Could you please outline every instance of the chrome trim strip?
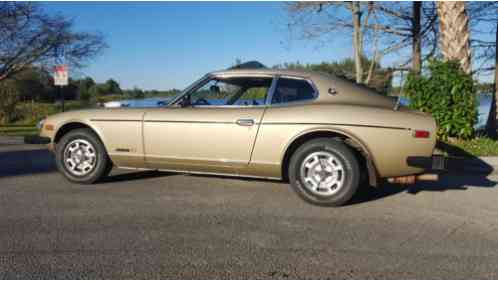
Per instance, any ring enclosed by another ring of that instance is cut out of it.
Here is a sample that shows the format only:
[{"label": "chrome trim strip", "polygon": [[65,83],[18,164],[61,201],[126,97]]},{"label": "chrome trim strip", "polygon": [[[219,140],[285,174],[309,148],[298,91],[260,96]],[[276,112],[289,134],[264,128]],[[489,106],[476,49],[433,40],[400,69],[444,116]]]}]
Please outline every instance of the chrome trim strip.
[{"label": "chrome trim strip", "polygon": [[283,179],[279,177],[270,177],[258,176],[242,174],[224,173],[202,172],[184,170],[164,169],[142,168],[138,168],[122,166],[119,166],[118,169],[135,170],[155,171],[172,172],[182,174],[189,174],[206,175],[210,175],[227,176],[237,178],[237,177],[244,178],[255,178],[260,179],[277,180],[279,181]]},{"label": "chrome trim strip", "polygon": [[101,122],[140,122],[143,120],[137,119],[128,119],[130,120],[124,119],[102,119],[96,118],[94,119],[90,119],[90,121]]},{"label": "chrome trim strip", "polygon": [[195,105],[190,107],[193,108],[232,108],[236,109],[241,108],[263,108],[267,107],[266,103],[266,99],[265,98],[265,103],[258,105]]},{"label": "chrome trim strip", "polygon": [[[236,121],[232,122],[214,121],[191,121],[173,120],[144,120],[144,122],[151,123],[182,123],[207,124],[237,124],[237,122]],[[258,125],[261,123],[254,123],[254,125]]]},{"label": "chrome trim strip", "polygon": [[389,126],[368,125],[354,124],[331,123],[296,123],[276,122],[262,122],[261,125],[324,125],[341,126],[362,127],[380,128],[387,129],[406,130],[410,131],[413,129],[409,128]]}]

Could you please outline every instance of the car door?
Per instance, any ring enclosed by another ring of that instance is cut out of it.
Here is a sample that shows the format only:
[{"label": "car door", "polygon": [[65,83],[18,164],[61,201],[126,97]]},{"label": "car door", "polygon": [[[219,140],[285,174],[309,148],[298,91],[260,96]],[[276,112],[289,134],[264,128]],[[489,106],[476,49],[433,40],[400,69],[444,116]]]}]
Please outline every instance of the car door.
[{"label": "car door", "polygon": [[[254,77],[234,77],[221,79],[216,77],[211,77],[186,93],[184,99],[189,101],[182,106],[153,109],[147,112],[144,118],[143,129],[145,157],[148,167],[158,169],[230,174],[237,173],[240,168],[248,165],[261,120],[265,110],[265,100],[272,81],[272,77],[258,77],[259,81]],[[241,91],[248,87],[242,85],[255,85],[250,89],[258,88],[260,93],[255,95],[248,90]]]}]

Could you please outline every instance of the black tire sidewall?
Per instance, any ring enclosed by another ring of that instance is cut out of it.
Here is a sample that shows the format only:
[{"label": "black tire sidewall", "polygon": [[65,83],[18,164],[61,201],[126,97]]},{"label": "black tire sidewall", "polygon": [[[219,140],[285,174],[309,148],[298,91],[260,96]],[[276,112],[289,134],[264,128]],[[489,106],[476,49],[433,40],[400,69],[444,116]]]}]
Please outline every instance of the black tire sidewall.
[{"label": "black tire sidewall", "polygon": [[[91,130],[85,129],[76,129],[78,130],[71,131],[62,137],[56,146],[56,164],[58,169],[66,178],[72,182],[87,184],[93,183],[101,179],[109,168],[109,160],[104,146],[100,140]],[[96,165],[90,173],[82,176],[72,174],[66,167],[64,163],[64,150],[69,143],[76,139],[82,139],[88,141],[93,146],[96,151]]]},{"label": "black tire sidewall", "polygon": [[[356,191],[359,185],[360,174],[358,162],[351,150],[341,142],[329,139],[318,139],[306,143],[296,150],[291,159],[289,167],[289,176],[291,185],[296,192],[302,199],[315,205],[324,206],[339,206],[349,201]],[[336,157],[341,163],[345,170],[345,176],[344,183],[338,192],[331,195],[325,196],[318,195],[313,193],[306,188],[301,180],[301,172],[300,167],[305,158],[312,153],[320,151],[330,153]]]}]

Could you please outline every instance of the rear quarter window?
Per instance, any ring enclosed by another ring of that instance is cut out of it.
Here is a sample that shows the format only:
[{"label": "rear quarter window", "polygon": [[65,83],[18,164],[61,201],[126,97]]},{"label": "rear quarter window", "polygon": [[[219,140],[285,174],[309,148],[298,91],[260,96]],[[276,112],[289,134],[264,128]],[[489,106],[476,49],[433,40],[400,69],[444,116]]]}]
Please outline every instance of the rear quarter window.
[{"label": "rear quarter window", "polygon": [[311,100],[315,98],[317,94],[313,87],[307,80],[301,79],[283,78],[279,78],[272,99],[271,103],[276,104],[294,102],[302,101]]}]

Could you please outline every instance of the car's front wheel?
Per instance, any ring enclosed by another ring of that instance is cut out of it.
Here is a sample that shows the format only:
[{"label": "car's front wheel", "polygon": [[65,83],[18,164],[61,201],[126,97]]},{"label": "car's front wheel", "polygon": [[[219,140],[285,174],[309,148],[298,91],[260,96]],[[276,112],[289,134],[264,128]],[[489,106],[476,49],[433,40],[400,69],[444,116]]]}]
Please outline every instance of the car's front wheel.
[{"label": "car's front wheel", "polygon": [[358,161],[349,147],[343,143],[329,138],[319,138],[307,142],[298,148],[294,153],[291,158],[288,172],[291,185],[298,195],[306,201],[316,205],[325,206],[338,206],[343,204],[350,200],[358,188],[360,179],[360,171]]},{"label": "car's front wheel", "polygon": [[108,156],[104,146],[96,134],[89,129],[76,129],[63,136],[56,146],[56,164],[59,171],[69,180],[76,183],[89,184],[94,183],[106,176],[112,168],[112,163]]}]

